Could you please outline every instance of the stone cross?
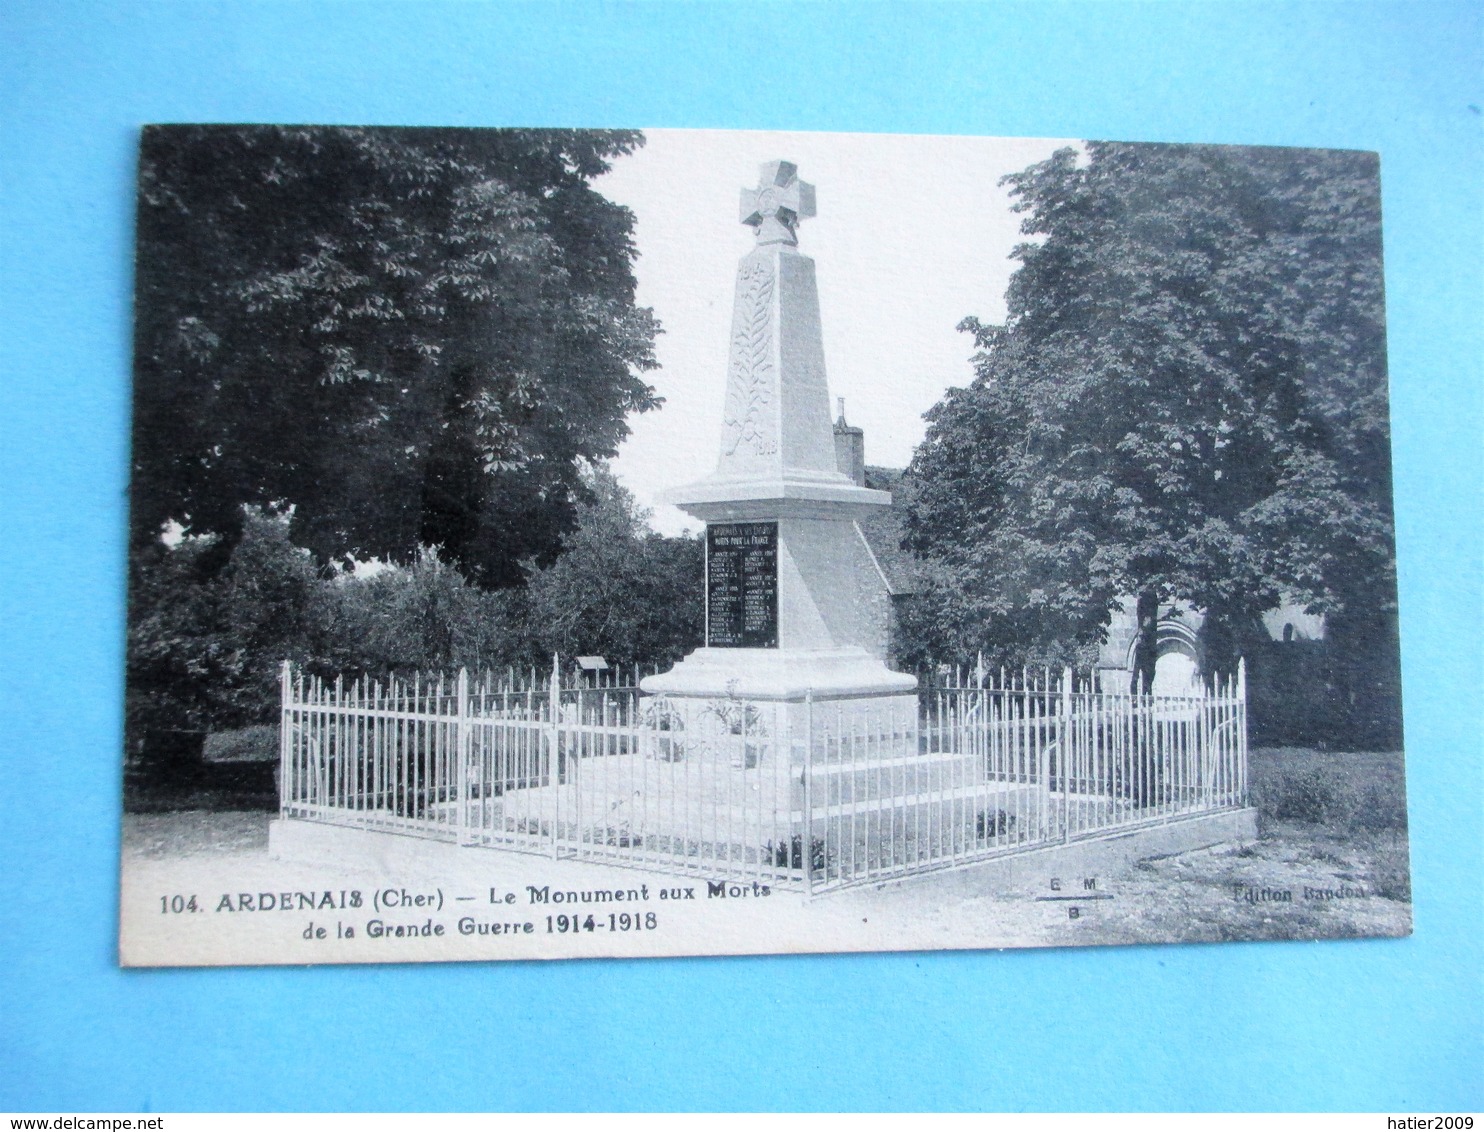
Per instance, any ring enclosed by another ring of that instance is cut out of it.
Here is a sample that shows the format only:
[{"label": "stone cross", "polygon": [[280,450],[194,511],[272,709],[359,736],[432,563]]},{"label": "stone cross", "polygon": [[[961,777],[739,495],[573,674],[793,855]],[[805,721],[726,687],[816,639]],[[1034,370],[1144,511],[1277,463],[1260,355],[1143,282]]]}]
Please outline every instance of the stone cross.
[{"label": "stone cross", "polygon": [[741,190],[740,222],[755,228],[757,245],[781,244],[797,246],[796,228],[798,221],[816,216],[815,187],[798,179],[796,165],[786,161],[773,161],[761,165],[758,188]]}]

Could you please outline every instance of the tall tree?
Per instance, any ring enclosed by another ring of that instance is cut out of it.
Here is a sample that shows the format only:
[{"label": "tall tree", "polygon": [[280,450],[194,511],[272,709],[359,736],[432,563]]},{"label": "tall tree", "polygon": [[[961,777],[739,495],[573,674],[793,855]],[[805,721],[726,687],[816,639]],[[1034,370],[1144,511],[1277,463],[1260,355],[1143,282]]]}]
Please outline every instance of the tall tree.
[{"label": "tall tree", "polygon": [[1025,221],[1003,327],[965,320],[977,343],[975,382],[950,392],[929,415],[929,431],[910,468],[908,543],[936,565],[926,602],[939,610],[940,648],[1024,652],[1095,641],[1120,595],[1135,595],[1144,607],[1181,597],[1207,609],[1213,663],[1227,664],[1264,611],[1286,596],[1335,621],[1387,622],[1395,604],[1377,162],[1373,155],[1347,152],[1091,143],[1083,153],[1068,149],[1006,180]]},{"label": "tall tree", "polygon": [[223,562],[240,534],[245,504],[292,514],[292,538],[323,562],[354,557],[413,563],[423,545],[434,545],[469,578],[489,587],[517,583],[524,558],[550,561],[575,517],[581,463],[611,456],[626,432],[625,417],[659,402],[640,374],[653,366],[654,318],[634,303],[632,214],[595,193],[591,180],[643,141],[633,132],[188,126],[145,129],[140,161],[132,537],[135,547],[149,545],[172,520],[192,535],[215,534]]}]

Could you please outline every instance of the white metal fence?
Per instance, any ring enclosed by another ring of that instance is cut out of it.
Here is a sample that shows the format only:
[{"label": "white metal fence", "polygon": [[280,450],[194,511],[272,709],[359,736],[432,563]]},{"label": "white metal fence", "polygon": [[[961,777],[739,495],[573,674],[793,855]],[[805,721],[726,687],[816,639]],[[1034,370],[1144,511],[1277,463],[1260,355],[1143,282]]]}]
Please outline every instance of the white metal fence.
[{"label": "white metal fence", "polygon": [[282,816],[570,858],[593,858],[732,881],[756,881],[814,891],[897,877],[1050,844],[1240,807],[1247,798],[1245,680],[1241,674],[1180,696],[1133,694],[1069,672],[953,676],[912,696],[884,700],[781,703],[728,699],[697,701],[642,696],[633,684],[563,685],[558,664],[550,677],[470,677],[325,683],[283,666],[281,806]]}]

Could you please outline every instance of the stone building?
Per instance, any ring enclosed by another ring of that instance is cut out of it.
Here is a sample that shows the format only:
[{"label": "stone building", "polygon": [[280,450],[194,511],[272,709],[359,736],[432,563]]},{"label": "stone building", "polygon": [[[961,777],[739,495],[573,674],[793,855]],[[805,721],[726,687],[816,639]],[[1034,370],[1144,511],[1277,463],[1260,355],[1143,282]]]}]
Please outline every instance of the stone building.
[{"label": "stone building", "polygon": [[[1156,651],[1153,691],[1177,694],[1183,692],[1209,671],[1202,635],[1206,614],[1187,601],[1173,601],[1161,607],[1156,627]],[[1095,665],[1108,684],[1130,682],[1135,672],[1139,630],[1134,598],[1124,598],[1110,617],[1106,636]],[[1262,623],[1272,644],[1300,644],[1325,640],[1325,617],[1305,612],[1302,606],[1289,601],[1263,613]]]}]

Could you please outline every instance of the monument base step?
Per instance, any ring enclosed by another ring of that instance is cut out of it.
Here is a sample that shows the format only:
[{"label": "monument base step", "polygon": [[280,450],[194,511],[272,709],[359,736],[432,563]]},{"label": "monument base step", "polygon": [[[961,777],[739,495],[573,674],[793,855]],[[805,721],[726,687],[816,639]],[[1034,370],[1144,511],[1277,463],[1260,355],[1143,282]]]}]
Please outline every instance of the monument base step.
[{"label": "monument base step", "polygon": [[828,700],[875,697],[911,697],[917,687],[916,677],[892,671],[862,647],[812,650],[717,648],[702,648],[691,653],[669,671],[642,679],[640,687],[645,693],[690,698],[731,698],[778,701]]}]

